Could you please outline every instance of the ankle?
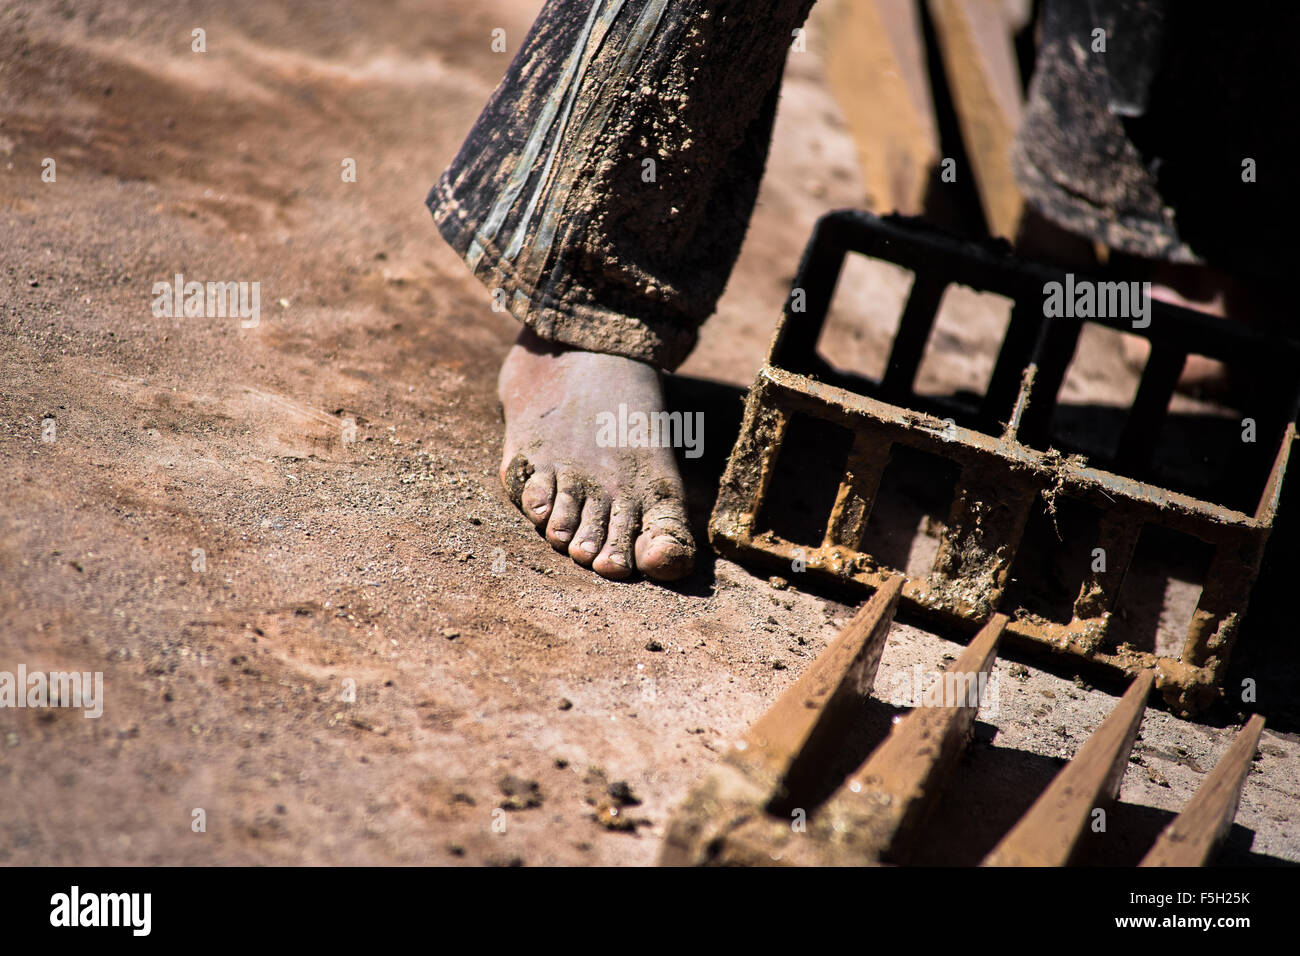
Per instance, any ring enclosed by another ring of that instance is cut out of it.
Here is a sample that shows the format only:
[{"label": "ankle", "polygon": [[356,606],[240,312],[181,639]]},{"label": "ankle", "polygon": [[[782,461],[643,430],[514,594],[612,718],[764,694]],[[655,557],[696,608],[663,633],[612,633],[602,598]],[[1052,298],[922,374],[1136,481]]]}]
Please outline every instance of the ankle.
[{"label": "ankle", "polygon": [[580,351],[571,347],[555,341],[544,339],[535,333],[531,327],[523,326],[517,336],[514,344],[519,347],[534,355],[557,355],[572,351]]}]

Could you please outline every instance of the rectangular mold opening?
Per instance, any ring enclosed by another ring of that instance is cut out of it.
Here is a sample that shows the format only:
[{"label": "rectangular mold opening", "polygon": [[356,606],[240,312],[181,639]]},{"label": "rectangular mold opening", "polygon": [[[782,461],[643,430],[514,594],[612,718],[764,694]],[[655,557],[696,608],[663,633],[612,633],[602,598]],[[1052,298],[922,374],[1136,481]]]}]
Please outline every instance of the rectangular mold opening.
[{"label": "rectangular mold opening", "polygon": [[869,514],[860,551],[870,555],[879,564],[905,574],[910,578],[925,578],[931,572],[948,519],[961,469],[956,463],[896,442],[892,448]]},{"label": "rectangular mold opening", "polygon": [[853,439],[852,431],[824,419],[803,413],[793,413],[790,418],[756,525],[758,532],[769,531],[793,543],[813,548],[821,547],[829,519],[845,470]]},{"label": "rectangular mold opening", "polygon": [[917,395],[952,398],[976,413],[988,388],[1002,342],[1007,332],[1013,300],[995,293],[978,291],[969,287],[953,284],[945,289],[936,320],[925,350],[914,386]]},{"label": "rectangular mold opening", "polygon": [[[1048,442],[1064,452],[1083,454],[1095,466],[1252,515],[1267,482],[1285,427],[1283,412],[1288,405],[1288,382],[1262,369],[1237,368],[1192,352],[1186,359],[1179,389],[1174,390],[1149,442],[1140,439],[1135,446],[1150,453],[1147,459],[1117,460],[1151,350],[1146,338],[1091,323],[1084,323],[1077,348],[1053,407]],[[1191,394],[1199,380],[1202,384],[1197,394]]]},{"label": "rectangular mold opening", "polygon": [[1086,321],[1082,328],[1077,347],[1057,396],[1049,429],[1050,443],[1061,450],[1108,462],[1115,457],[1145,367],[1147,343],[1144,338]]},{"label": "rectangular mold opening", "polygon": [[1174,391],[1168,406],[1167,417],[1154,445],[1151,463],[1151,478],[1168,488],[1253,515],[1266,484],[1285,428],[1281,408],[1285,401],[1269,381],[1243,383],[1248,372],[1193,353],[1188,359],[1184,374],[1196,394]]},{"label": "rectangular mold opening", "polygon": [[850,252],[845,257],[816,350],[822,359],[838,370],[863,377],[878,385],[882,381],[898,326],[913,284],[914,274],[909,270],[889,262]]},{"label": "rectangular mold opening", "polygon": [[1097,509],[1077,499],[1058,494],[1051,509],[1041,499],[1031,511],[1011,569],[1010,579],[1003,602],[1004,607],[1025,612],[1058,624],[1068,624],[1074,617],[1074,604],[1095,560],[1094,550],[1099,534],[1100,516]]},{"label": "rectangular mold opening", "polygon": [[1141,531],[1133,557],[1121,586],[1119,598],[1107,632],[1107,643],[1116,646],[1126,643],[1139,650],[1176,658],[1180,657],[1214,552],[1213,546],[1188,534],[1154,525],[1146,525]]}]

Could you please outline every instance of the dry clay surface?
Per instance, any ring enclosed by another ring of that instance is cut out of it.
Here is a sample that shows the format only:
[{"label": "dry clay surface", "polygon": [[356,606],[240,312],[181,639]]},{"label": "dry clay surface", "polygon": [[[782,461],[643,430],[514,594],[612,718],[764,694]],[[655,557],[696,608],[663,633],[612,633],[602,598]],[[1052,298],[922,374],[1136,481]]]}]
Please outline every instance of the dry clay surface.
[{"label": "dry clay surface", "polygon": [[[836,633],[853,608],[710,557],[682,588],[601,581],[550,550],[505,498],[496,479],[500,431],[493,379],[515,328],[437,238],[422,201],[507,64],[490,46],[497,27],[515,51],[538,5],[517,0],[165,3],[105,1],[0,5],[0,669],[103,671],[106,706],[99,720],[68,709],[0,710],[0,863],[284,863],[651,864],[673,805]],[[687,372],[745,386],[755,373],[802,244],[819,213],[863,201],[852,147],[822,82],[815,18],[809,52],[793,56],[769,175],[739,269]],[[978,861],[1114,704],[1113,693],[1008,660],[999,663],[1000,711],[985,719],[921,851],[923,860]],[[1151,710],[1108,832],[1090,840],[1089,854],[1131,864],[1226,747],[1233,729],[1197,726]],[[1266,732],[1228,851],[1238,861],[1300,860],[1295,737]],[[260,281],[262,320],[153,317],[151,286],[178,273],[195,280]],[[904,622],[895,625],[877,684],[886,697],[913,668],[937,669],[959,646]],[[956,387],[993,353],[975,301],[951,346]],[[867,302],[857,336],[869,342],[897,290],[896,276],[868,271],[846,279]],[[897,707],[870,701],[865,733],[883,734]],[[191,51],[193,29],[206,30],[206,53]],[[343,442],[344,419],[356,419],[356,442]],[[56,181],[41,180],[45,158],[55,159]],[[347,158],[356,160],[356,183],[340,177]]]}]

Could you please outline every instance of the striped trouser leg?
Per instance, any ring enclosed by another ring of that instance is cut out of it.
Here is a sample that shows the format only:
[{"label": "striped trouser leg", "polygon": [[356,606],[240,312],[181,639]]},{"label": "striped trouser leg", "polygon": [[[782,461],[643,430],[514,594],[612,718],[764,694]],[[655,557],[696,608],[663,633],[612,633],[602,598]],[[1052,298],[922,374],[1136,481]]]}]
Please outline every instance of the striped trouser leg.
[{"label": "striped trouser leg", "polygon": [[738,254],[765,163],[786,52],[814,0],[548,0],[515,59],[428,201],[442,235],[510,311],[542,337],[584,349],[620,354],[671,369],[681,362],[695,342],[698,326],[712,312]]}]

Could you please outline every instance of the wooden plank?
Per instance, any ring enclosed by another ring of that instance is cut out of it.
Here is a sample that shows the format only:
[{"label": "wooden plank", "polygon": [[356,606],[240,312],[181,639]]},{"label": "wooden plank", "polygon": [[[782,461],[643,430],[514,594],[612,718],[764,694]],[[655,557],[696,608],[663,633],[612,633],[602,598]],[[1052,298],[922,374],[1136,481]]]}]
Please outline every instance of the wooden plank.
[{"label": "wooden plank", "polygon": [[965,149],[971,163],[985,217],[991,234],[1013,240],[1018,236],[1025,202],[1011,168],[1011,150],[1023,113],[1020,76],[1013,43],[1013,25],[1004,4],[990,0],[929,0],[928,7],[943,59],[948,88],[956,110]]},{"label": "wooden plank", "polygon": [[832,643],[753,726],[735,748],[744,754],[746,764],[759,761],[791,785],[804,772],[829,764],[849,722],[857,717],[862,699],[870,692],[905,579],[899,574],[880,587]]},{"label": "wooden plank", "polygon": [[1175,866],[1184,867],[1206,866],[1230,830],[1237,811],[1244,782],[1250,770],[1265,723],[1262,715],[1254,715],[1239,733],[1182,811],[1162,832],[1153,847],[1139,864],[1143,867]]},{"label": "wooden plank", "polygon": [[1154,682],[1153,672],[1145,671],[1133,683],[1110,715],[1079,749],[1075,757],[1057,776],[1029,810],[980,865],[987,866],[1067,866],[1081,837],[1092,820],[1093,810],[1110,802],[1115,798],[1145,710],[1146,701]]},{"label": "wooden plank", "polygon": [[866,205],[875,212],[914,215],[923,213],[930,177],[940,158],[938,129],[934,113],[924,40],[916,0],[841,0],[825,8],[827,48],[826,61],[827,78],[857,147],[862,175],[867,191]]},{"label": "wooden plank", "polygon": [[670,821],[658,863],[662,866],[683,866],[725,862],[742,866],[771,861],[790,832],[789,822],[769,815],[775,806],[799,797],[826,773],[853,722],[861,716],[863,698],[870,691],[901,593],[903,576],[894,576],[879,588],[830,645],[727,752],[709,774],[689,794]]},{"label": "wooden plank", "polygon": [[845,783],[827,805],[827,813],[839,826],[832,824],[831,830],[845,833],[857,856],[903,863],[962,752],[979,708],[1008,618],[996,613],[915,707]]}]

